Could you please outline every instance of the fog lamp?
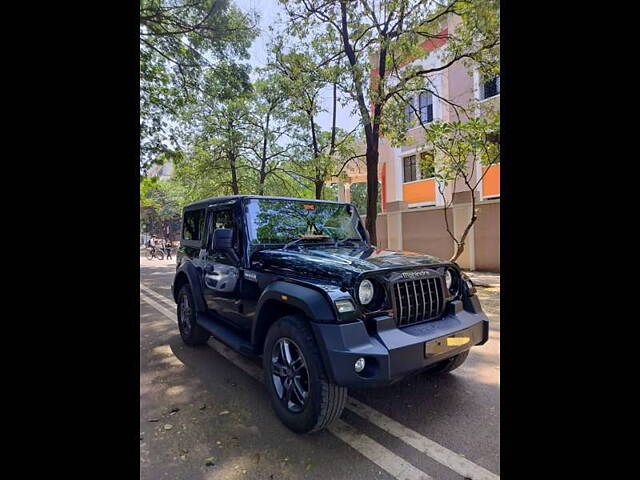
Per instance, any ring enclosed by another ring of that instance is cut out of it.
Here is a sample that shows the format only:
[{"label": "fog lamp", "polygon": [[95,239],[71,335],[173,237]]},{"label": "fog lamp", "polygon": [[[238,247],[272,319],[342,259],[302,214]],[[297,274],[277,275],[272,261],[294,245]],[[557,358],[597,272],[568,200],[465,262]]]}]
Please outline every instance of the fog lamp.
[{"label": "fog lamp", "polygon": [[356,373],[360,373],[365,367],[365,359],[361,357],[355,362],[355,367],[354,365],[355,371]]}]

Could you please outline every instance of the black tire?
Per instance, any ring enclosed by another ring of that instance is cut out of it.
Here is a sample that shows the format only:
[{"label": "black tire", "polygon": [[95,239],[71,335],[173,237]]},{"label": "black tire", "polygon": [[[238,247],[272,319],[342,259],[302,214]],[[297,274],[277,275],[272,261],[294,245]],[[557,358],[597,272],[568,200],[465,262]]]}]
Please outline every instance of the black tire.
[{"label": "black tire", "polygon": [[[196,323],[196,314],[195,303],[191,289],[188,283],[181,287],[178,295],[177,314],[178,324],[181,337],[184,343],[190,346],[197,346],[206,343],[209,338],[210,334]],[[184,301],[188,303],[185,307]]]},{"label": "black tire", "polygon": [[145,258],[148,260],[152,260],[153,256],[152,257],[152,253],[150,249],[147,249],[145,254]]},{"label": "black tire", "polygon": [[[347,398],[347,388],[339,386],[329,380],[324,368],[320,354],[307,320],[303,315],[291,315],[279,319],[270,327],[265,340],[263,355],[263,365],[265,382],[275,413],[288,428],[297,433],[308,433],[320,430],[326,427],[341,415]],[[299,411],[293,411],[285,405],[284,396],[279,396],[276,385],[278,376],[274,372],[274,357],[283,341],[288,342],[301,353],[303,363],[306,371],[307,395],[302,406],[298,406]]]},{"label": "black tire", "polygon": [[436,364],[432,367],[427,370],[428,375],[437,375],[449,373],[459,367],[464,363],[468,356],[470,350],[467,350],[459,354]]},{"label": "black tire", "polygon": [[156,249],[155,255],[158,260],[163,260],[164,256],[164,252],[163,254],[162,250]]}]

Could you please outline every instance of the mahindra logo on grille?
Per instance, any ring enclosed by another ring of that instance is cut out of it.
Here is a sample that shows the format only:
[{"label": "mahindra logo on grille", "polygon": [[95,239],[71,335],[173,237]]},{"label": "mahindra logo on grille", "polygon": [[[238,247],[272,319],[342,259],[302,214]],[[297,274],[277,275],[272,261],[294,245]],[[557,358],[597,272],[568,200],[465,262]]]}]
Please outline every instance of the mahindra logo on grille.
[{"label": "mahindra logo on grille", "polygon": [[430,274],[433,273],[429,270],[423,270],[419,271],[416,271],[402,272],[401,276],[406,279],[415,279],[424,278]]}]

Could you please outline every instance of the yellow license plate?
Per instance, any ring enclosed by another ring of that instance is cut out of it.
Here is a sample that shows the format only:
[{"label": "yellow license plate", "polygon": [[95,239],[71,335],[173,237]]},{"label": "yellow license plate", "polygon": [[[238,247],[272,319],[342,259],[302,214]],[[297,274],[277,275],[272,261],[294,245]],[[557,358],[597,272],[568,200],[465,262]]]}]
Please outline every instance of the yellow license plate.
[{"label": "yellow license plate", "polygon": [[450,346],[459,346],[464,345],[470,341],[470,337],[448,337],[447,340],[447,345]]}]

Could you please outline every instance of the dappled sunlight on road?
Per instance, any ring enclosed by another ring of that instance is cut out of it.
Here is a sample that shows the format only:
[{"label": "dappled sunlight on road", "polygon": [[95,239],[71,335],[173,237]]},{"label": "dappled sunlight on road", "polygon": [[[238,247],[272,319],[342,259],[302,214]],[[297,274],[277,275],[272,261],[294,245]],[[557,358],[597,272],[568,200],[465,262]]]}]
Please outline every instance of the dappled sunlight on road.
[{"label": "dappled sunlight on road", "polygon": [[500,322],[500,287],[483,287],[477,286],[477,294],[485,313],[491,321]]}]

